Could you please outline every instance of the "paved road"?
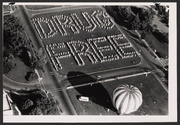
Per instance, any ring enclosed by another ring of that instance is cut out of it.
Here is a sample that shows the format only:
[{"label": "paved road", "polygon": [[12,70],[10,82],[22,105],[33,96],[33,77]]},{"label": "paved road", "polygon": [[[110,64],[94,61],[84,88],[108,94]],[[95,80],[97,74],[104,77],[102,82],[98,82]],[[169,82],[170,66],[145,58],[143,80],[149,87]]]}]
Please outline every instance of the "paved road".
[{"label": "paved road", "polygon": [[4,75],[3,76],[3,87],[7,89],[9,88],[10,89],[17,90],[24,89],[29,88],[27,89],[32,89],[36,88],[37,84],[38,86],[38,81],[33,82],[29,83],[22,83],[14,81],[10,79]]},{"label": "paved road", "polygon": [[73,86],[69,86],[65,89],[69,89],[85,86],[95,84],[108,82],[117,80],[122,79],[133,77],[138,76],[145,75],[146,77],[149,73],[150,74],[158,72],[158,70],[156,71],[152,71],[144,72],[133,74],[126,75],[120,76],[118,76],[114,77],[114,76],[110,78],[107,78],[103,80],[99,80],[95,82],[89,82],[85,84],[82,84]]}]

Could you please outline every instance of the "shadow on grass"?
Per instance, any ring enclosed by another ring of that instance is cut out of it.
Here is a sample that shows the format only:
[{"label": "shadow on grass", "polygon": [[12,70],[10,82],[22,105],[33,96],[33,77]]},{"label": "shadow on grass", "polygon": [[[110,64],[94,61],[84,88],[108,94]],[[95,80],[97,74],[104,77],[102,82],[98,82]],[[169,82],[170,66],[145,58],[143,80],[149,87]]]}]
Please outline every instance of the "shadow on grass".
[{"label": "shadow on grass", "polygon": [[19,57],[24,64],[29,67],[31,66],[30,58],[28,54],[28,49],[25,47],[23,47],[22,50],[22,52],[19,56]]},{"label": "shadow on grass", "polygon": [[28,115],[28,114],[32,109],[32,107],[28,108],[29,109],[24,109],[22,108],[24,103],[25,101],[26,103],[27,97],[23,95],[20,95],[22,96],[12,93],[11,91],[10,96],[13,101],[17,106],[21,112],[23,116],[24,115]]},{"label": "shadow on grass", "polygon": [[[115,111],[117,110],[113,107],[110,96],[108,92],[101,83],[97,83],[97,84],[90,85],[86,85],[81,87],[76,87],[75,89],[81,94],[79,95],[76,95],[77,100],[78,98],[80,95],[90,97],[89,98],[90,100],[95,103],[99,105],[105,107],[103,108],[107,109],[105,108],[110,109],[113,111]],[[92,82],[96,82],[97,80],[98,79],[94,78],[91,76],[81,72],[79,72],[72,71],[68,73],[67,76],[68,81],[70,82],[72,86],[74,86],[87,83]],[[75,76],[77,77],[74,77]]]}]

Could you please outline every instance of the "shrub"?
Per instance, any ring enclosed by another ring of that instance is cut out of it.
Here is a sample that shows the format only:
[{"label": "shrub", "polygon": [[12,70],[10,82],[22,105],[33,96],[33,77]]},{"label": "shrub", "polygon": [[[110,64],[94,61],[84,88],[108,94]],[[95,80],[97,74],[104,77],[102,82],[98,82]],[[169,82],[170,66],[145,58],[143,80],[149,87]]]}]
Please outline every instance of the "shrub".
[{"label": "shrub", "polygon": [[27,99],[24,103],[24,105],[22,107],[23,110],[27,109],[32,106],[34,105],[33,101],[29,99]]},{"label": "shrub", "polygon": [[28,71],[25,77],[27,81],[31,81],[30,82],[38,79],[38,75],[33,71],[30,71],[29,73]]},{"label": "shrub", "polygon": [[37,90],[22,91],[18,93],[20,94],[11,93],[11,97],[14,102],[14,104],[15,102],[22,113],[22,115],[55,115],[59,114],[57,107],[58,105],[57,101],[51,96],[49,96],[43,91],[39,89],[35,89]]},{"label": "shrub", "polygon": [[42,111],[40,107],[36,107],[32,109],[29,113],[29,115],[43,115]]},{"label": "shrub", "polygon": [[16,65],[14,57],[12,54],[11,54],[7,55],[7,56],[3,58],[3,65],[4,69],[3,67],[3,73],[7,73],[11,71]]}]

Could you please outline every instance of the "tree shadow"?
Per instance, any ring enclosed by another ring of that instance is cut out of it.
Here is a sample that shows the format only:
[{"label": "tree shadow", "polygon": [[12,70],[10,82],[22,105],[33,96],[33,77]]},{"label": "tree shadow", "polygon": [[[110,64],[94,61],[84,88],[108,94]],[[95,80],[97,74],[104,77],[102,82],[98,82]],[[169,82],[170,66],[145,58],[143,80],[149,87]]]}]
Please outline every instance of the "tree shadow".
[{"label": "tree shadow", "polygon": [[22,51],[20,55],[19,56],[19,57],[21,60],[25,65],[30,67],[31,65],[30,57],[29,57],[28,53],[28,49],[25,47],[20,48],[22,49]]},{"label": "tree shadow", "polygon": [[[90,97],[89,98],[90,100],[95,103],[105,108],[106,109],[112,109],[110,110],[115,111],[117,110],[113,107],[112,103],[111,98],[108,92],[101,83],[94,83],[96,84],[81,86],[83,87],[75,87],[75,89],[81,94],[76,96],[77,100],[79,97],[80,95],[84,96]],[[67,78],[68,80],[71,84],[73,86],[84,84],[91,82],[97,82],[97,78],[94,78],[91,76],[81,72],[72,71],[67,74]]]}]

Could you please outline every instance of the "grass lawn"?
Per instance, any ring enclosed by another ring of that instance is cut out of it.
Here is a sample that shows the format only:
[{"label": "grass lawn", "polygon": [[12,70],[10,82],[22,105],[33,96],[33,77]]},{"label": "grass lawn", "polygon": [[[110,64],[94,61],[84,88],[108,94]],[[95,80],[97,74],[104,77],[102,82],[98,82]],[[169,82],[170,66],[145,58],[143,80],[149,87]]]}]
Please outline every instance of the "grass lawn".
[{"label": "grass lawn", "polygon": [[[145,32],[146,36],[145,39],[146,41],[152,49],[153,50],[155,50],[156,48],[156,50],[159,54],[161,57],[166,58],[166,55],[168,58],[168,44],[166,43],[162,43],[158,40],[157,39],[157,38],[153,36],[154,35],[148,32]],[[123,28],[125,31],[129,33],[132,37],[137,38],[139,38],[136,36],[136,32],[135,34],[134,31],[131,32],[124,28]],[[142,31],[138,31],[141,33],[142,33]]]},{"label": "grass lawn", "polygon": [[157,26],[157,30],[158,29],[162,32],[168,33],[168,27],[165,25],[166,24],[161,22],[159,17],[156,15],[155,15],[153,19],[152,24]]},{"label": "grass lawn", "polygon": [[151,48],[154,50],[157,49],[155,50],[159,53],[161,57],[166,58],[166,55],[168,58],[168,44],[166,43],[160,43],[160,41],[159,41],[150,33],[146,32],[146,38],[145,39]]},{"label": "grass lawn", "polygon": [[15,61],[16,65],[15,68],[10,71],[9,73],[5,74],[7,77],[15,81],[19,82],[28,83],[28,82],[25,78],[27,72],[31,71],[31,69],[27,66],[17,57],[16,59],[15,57]]},{"label": "grass lawn", "polygon": [[[154,35],[148,32],[145,32],[146,36],[145,39],[146,41],[152,49],[153,50],[157,49],[155,50],[162,56],[160,57],[166,58],[166,55],[168,58],[168,44],[166,43],[162,43],[158,40],[157,39],[157,38],[153,36]],[[132,36],[135,38],[139,38],[135,35],[137,34],[132,30],[132,32],[128,31],[126,28],[122,28]],[[139,33],[141,33],[143,32],[139,30]]]}]

